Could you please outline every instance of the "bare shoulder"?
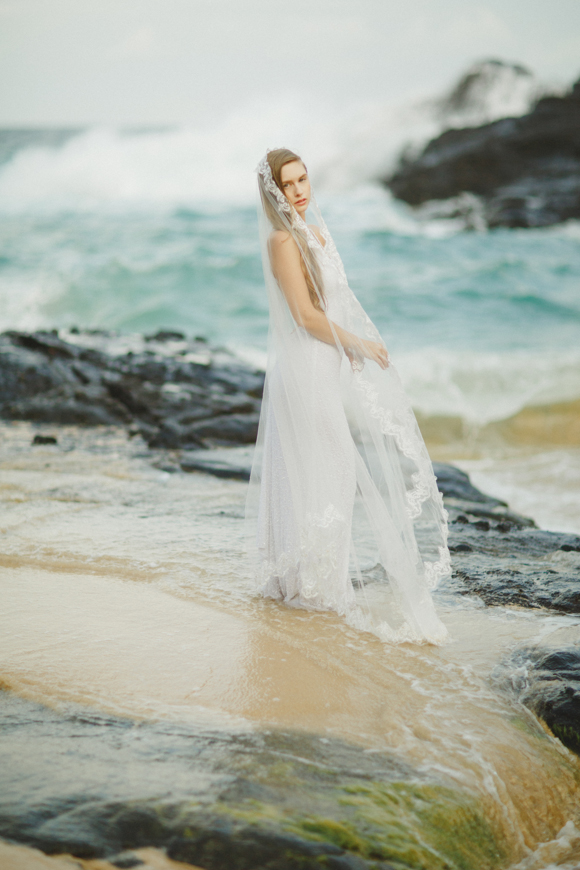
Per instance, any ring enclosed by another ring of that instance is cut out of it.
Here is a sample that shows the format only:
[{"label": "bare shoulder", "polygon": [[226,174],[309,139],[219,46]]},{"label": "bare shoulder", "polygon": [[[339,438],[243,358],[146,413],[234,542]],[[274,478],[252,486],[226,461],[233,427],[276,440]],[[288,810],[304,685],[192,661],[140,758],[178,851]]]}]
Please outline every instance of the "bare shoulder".
[{"label": "bare shoulder", "polygon": [[282,230],[273,230],[269,237],[269,241],[270,245],[279,246],[291,239],[291,235],[288,231]]},{"label": "bare shoulder", "polygon": [[314,233],[323,247],[325,246],[326,242],[319,228],[316,224],[309,224],[308,226],[310,230]]},{"label": "bare shoulder", "polygon": [[290,233],[284,230],[274,230],[269,237],[269,246],[271,251],[277,255],[282,255],[291,256],[298,252],[298,247],[296,242]]}]

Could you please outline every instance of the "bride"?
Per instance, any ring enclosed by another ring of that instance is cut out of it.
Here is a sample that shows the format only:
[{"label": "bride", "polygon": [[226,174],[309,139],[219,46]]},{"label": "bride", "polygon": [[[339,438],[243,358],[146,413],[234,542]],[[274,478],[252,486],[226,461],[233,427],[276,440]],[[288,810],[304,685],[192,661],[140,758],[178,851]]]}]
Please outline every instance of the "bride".
[{"label": "bride", "polygon": [[408,399],[380,335],[349,287],[341,260],[313,196],[306,167],[299,156],[287,149],[269,150],[258,166],[260,236],[264,273],[270,308],[267,370],[261,414],[246,507],[249,546],[262,595],[293,607],[338,612],[353,627],[375,633],[382,641],[440,644],[448,638],[447,631],[435,612],[430,590],[450,571],[446,515],[427,452]]}]

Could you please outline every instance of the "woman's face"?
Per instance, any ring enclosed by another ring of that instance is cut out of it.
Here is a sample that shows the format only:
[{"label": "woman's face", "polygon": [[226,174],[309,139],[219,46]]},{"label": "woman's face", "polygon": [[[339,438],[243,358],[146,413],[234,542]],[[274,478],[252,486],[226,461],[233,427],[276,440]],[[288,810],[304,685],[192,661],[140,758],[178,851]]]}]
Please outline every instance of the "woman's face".
[{"label": "woman's face", "polygon": [[300,216],[304,218],[307,209],[311,198],[311,190],[308,175],[305,167],[301,161],[296,160],[284,165],[281,170],[281,187],[283,192],[289,201],[294,207]]}]

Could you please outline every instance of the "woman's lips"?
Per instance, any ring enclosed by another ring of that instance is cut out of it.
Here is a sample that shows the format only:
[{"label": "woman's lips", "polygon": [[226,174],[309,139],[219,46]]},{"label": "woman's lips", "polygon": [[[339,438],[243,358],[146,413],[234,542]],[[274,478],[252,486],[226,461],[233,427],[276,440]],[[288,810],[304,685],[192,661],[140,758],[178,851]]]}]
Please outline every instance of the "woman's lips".
[{"label": "woman's lips", "polygon": [[296,204],[297,205],[301,205],[306,203],[306,198],[304,198],[302,199],[297,201]]}]

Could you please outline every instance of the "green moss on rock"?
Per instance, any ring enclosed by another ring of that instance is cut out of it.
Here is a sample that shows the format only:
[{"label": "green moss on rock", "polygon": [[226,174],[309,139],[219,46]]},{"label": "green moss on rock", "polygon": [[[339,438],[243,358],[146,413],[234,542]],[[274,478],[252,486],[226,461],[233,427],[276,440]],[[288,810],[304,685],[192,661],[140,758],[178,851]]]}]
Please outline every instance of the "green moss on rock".
[{"label": "green moss on rock", "polygon": [[213,810],[237,824],[241,823],[254,829],[281,830],[304,840],[332,844],[369,862],[382,861],[402,870],[494,870],[506,864],[510,856],[499,832],[493,830],[474,798],[448,788],[431,784],[359,782],[342,788],[335,786],[332,802],[325,795],[326,815],[296,811],[296,807],[264,805],[257,801],[248,801],[236,806],[214,806]]}]

